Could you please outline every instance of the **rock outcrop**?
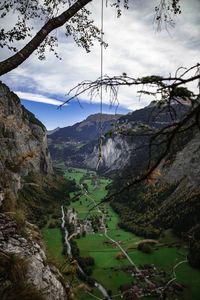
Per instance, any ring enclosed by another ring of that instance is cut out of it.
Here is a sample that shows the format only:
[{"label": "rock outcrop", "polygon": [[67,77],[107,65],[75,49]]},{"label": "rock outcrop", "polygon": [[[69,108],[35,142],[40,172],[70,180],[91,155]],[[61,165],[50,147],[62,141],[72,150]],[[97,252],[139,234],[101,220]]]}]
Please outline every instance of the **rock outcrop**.
[{"label": "rock outcrop", "polygon": [[[62,128],[50,135],[48,139],[50,150],[53,160],[57,163],[65,164],[65,166],[89,168],[92,169],[96,169],[97,165],[100,172],[109,173],[121,169],[127,165],[129,161],[135,159],[135,166],[136,168],[139,160],[141,161],[141,151],[138,151],[139,155],[138,157],[133,153],[135,149],[140,147],[147,142],[147,138],[138,135],[132,136],[126,133],[130,130],[135,130],[135,133],[145,129],[144,127],[154,130],[166,126],[172,122],[172,116],[171,115],[167,107],[159,107],[154,104],[151,105],[123,116],[115,115],[98,114],[89,116],[86,120],[69,127]],[[175,112],[173,119],[177,121],[190,109],[188,103],[180,105],[174,104],[173,105],[173,112]],[[103,128],[103,137],[100,143],[100,118],[102,118]],[[123,130],[125,134],[114,134],[119,128]],[[143,149],[142,158],[143,158],[147,151]]]},{"label": "rock outcrop", "polygon": [[[12,220],[9,216],[4,214],[0,214],[0,245],[1,253],[8,255],[14,255],[27,263],[26,278],[26,284],[28,284],[36,289],[44,299],[51,300],[62,300],[67,299],[66,288],[59,280],[61,277],[61,275],[57,269],[52,267],[52,268],[48,265],[46,255],[40,244],[37,242],[40,241],[41,242],[39,238],[39,234],[34,226],[26,222],[27,237],[24,237],[19,234],[17,228],[18,226],[16,222]],[[2,259],[0,259],[1,274],[0,277],[0,290],[3,290],[4,285],[9,285],[9,273],[7,277],[7,282],[5,282],[4,274],[7,271],[2,269]],[[23,289],[19,292],[23,293]],[[19,276],[18,280],[22,279]],[[10,284],[15,284],[12,281]],[[22,264],[20,268],[23,268]]]},{"label": "rock outcrop", "polygon": [[[121,226],[128,230],[130,230],[139,235],[151,238],[156,238],[165,230],[171,229],[175,234],[184,239],[188,242],[189,248],[188,259],[192,266],[200,267],[200,237],[199,233],[200,215],[200,203],[199,199],[200,195],[200,134],[195,132],[186,132],[184,135],[185,142],[179,140],[180,145],[175,141],[176,150],[170,151],[157,168],[148,180],[143,181],[120,194],[116,195],[112,204],[114,209],[121,215]],[[134,165],[135,161],[133,160],[131,165],[126,169],[122,170],[119,178],[119,174],[114,179],[112,189],[114,192],[119,190],[119,186],[126,186],[128,176],[135,174]],[[142,173],[140,165],[138,169]]]},{"label": "rock outcrop", "polygon": [[90,116],[81,122],[77,123],[72,126],[70,126],[57,130],[48,136],[49,147],[51,154],[52,158],[56,164],[61,163],[66,165],[64,166],[79,167],[84,167],[94,169],[96,168],[96,162],[98,159],[98,153],[97,155],[100,138],[100,135],[110,131],[117,122],[121,115],[99,114],[90,115]]},{"label": "rock outcrop", "polygon": [[198,133],[183,149],[183,150],[178,152],[175,159],[172,164],[168,170],[167,174],[165,175],[164,180],[170,184],[178,183],[179,182],[183,182],[186,188],[186,186],[187,186],[193,189],[199,189],[200,179],[200,164],[199,166],[200,158],[200,136]]},{"label": "rock outcrop", "polygon": [[[13,93],[9,89],[6,85],[0,82],[0,178],[0,217],[0,298],[9,297],[5,299],[30,299],[63,300],[67,299],[65,287],[61,282],[62,277],[57,268],[49,266],[37,227],[25,221],[25,212],[29,209],[29,201],[22,203],[19,200],[20,191],[25,187],[27,177],[32,178],[35,176],[41,179],[41,187],[39,183],[28,182],[29,186],[35,184],[38,189],[43,188],[45,181],[47,185],[49,180],[53,175],[53,169],[47,143],[46,130],[43,124],[31,113],[22,106],[18,97]],[[29,190],[31,194],[31,188]]]},{"label": "rock outcrop", "polygon": [[31,172],[39,172],[44,174],[48,174],[52,173],[52,166],[47,144],[46,130],[44,126],[40,121],[36,119],[34,115],[22,106],[18,97],[14,93],[10,91],[8,87],[2,83],[0,83],[0,139],[1,143],[0,152],[0,174],[4,174],[0,178],[0,186],[2,190],[10,189],[16,195],[21,186],[21,178]]},{"label": "rock outcrop", "polygon": [[105,173],[108,171],[110,172],[121,169],[122,168],[127,164],[130,158],[131,152],[132,151],[134,147],[134,143],[130,144],[126,139],[116,135],[115,137],[109,138],[104,141],[102,145],[101,150],[99,148],[99,143],[97,143],[94,147],[93,151],[85,156],[83,163],[86,167],[90,169],[95,169],[99,164],[99,170]]}]

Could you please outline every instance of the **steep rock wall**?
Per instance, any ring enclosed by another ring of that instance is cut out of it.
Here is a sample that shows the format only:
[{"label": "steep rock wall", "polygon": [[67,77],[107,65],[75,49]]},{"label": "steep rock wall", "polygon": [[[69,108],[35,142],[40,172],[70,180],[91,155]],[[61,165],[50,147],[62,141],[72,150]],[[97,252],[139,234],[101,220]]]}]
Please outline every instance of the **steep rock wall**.
[{"label": "steep rock wall", "polygon": [[9,89],[6,85],[0,83],[0,139],[1,143],[0,152],[0,174],[4,174],[0,178],[0,186],[3,190],[7,188],[11,189],[16,194],[18,189],[21,187],[21,177],[26,175],[30,172],[40,172],[46,174],[52,173],[52,166],[47,144],[46,130],[43,124],[31,113],[22,106],[18,97],[13,93]]},{"label": "steep rock wall", "polygon": [[[27,200],[26,206],[20,206],[18,200],[19,190],[21,190],[25,184],[24,178],[28,175],[32,174],[39,175],[39,178],[48,180],[53,174],[53,170],[47,144],[46,130],[43,124],[31,113],[22,106],[18,97],[13,93],[9,89],[6,85],[0,82],[0,211],[0,243],[0,298],[8,294],[8,299],[32,299],[55,300],[67,300],[66,287],[61,283],[62,277],[57,268],[49,266],[39,232],[34,236],[38,228],[23,220],[25,219],[23,210],[28,208],[29,203]],[[34,293],[40,293],[35,299],[31,296],[24,296],[23,293]],[[21,278],[23,274],[23,265],[26,260],[27,268],[25,278]],[[16,261],[21,259],[21,266],[15,267]],[[6,259],[11,262],[10,266],[6,263]],[[22,283],[17,280],[18,276],[22,281]],[[17,276],[13,280],[13,273]],[[41,188],[38,184],[36,185]]]},{"label": "steep rock wall", "polygon": [[200,136],[198,133],[184,148],[184,149],[176,154],[176,157],[174,161],[168,170],[167,171],[164,180],[170,184],[171,184],[183,181],[189,186],[190,185],[193,189],[197,188],[198,189],[199,188],[200,180],[200,163],[199,165],[200,159]]},{"label": "steep rock wall", "polygon": [[[200,237],[199,233],[200,215],[200,203],[199,199],[200,195],[200,134],[195,131],[188,133],[187,143],[181,144],[180,148],[176,143],[176,150],[169,152],[165,160],[164,159],[148,180],[143,181],[120,194],[115,196],[115,199],[112,204],[114,209],[121,215],[121,226],[139,235],[151,238],[157,237],[166,229],[172,229],[174,233],[188,241],[189,249],[189,253],[188,257],[191,264],[200,268]],[[126,184],[126,170],[122,170],[121,176],[114,178],[113,186],[112,188],[114,192],[119,190],[119,186]],[[129,176],[134,173],[133,162],[127,173]]]},{"label": "steep rock wall", "polygon": [[99,165],[99,169],[105,172],[107,171],[111,172],[122,168],[128,163],[132,149],[135,145],[130,145],[125,138],[121,138],[120,136],[114,136],[116,137],[109,138],[105,140],[104,141],[100,149],[98,144],[96,145],[95,146],[91,154],[87,155],[83,162],[84,165],[89,168],[94,169],[95,169],[97,165]]}]

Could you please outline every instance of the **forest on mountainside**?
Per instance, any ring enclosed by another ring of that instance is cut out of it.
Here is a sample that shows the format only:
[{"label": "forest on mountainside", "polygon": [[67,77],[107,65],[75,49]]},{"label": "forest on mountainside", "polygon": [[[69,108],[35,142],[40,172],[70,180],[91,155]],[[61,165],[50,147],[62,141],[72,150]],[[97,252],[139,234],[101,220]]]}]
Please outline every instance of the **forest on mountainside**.
[{"label": "forest on mountainside", "polygon": [[[141,156],[142,152],[140,149],[140,159],[136,165],[134,157],[124,169],[120,171],[117,176],[113,175],[113,183],[109,188],[110,195],[114,195],[111,204],[114,209],[120,216],[120,221],[119,226],[125,229],[147,238],[159,238],[165,230],[172,229],[174,234],[185,240],[189,247],[189,253],[188,258],[192,266],[200,267],[200,244],[199,233],[200,209],[198,182],[196,185],[194,180],[198,181],[198,166],[199,156],[198,152],[199,146],[199,135],[197,128],[179,135],[174,142],[169,152],[162,163],[158,166],[150,176],[143,181],[130,187],[119,193],[119,186],[124,186],[136,176],[140,177],[140,174],[144,173],[148,163],[148,156]],[[161,148],[154,148],[151,157],[155,161],[160,154]],[[189,155],[191,159],[189,166],[185,160]],[[183,175],[178,169],[183,168]],[[190,173],[194,174],[190,178]],[[184,163],[186,165],[184,170]]]}]

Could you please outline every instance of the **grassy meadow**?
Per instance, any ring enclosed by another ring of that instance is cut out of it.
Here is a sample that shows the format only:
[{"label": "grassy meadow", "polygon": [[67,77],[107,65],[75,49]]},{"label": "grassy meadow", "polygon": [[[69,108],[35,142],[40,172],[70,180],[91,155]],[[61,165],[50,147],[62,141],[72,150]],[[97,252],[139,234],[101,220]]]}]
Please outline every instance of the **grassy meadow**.
[{"label": "grassy meadow", "polygon": [[62,256],[63,248],[63,244],[62,240],[61,229],[57,227],[58,228],[50,228],[46,227],[42,229],[42,231],[43,239],[47,249],[49,257],[55,260],[59,265],[63,265],[65,263],[65,259],[63,255]]},{"label": "grassy meadow", "polygon": [[[165,236],[158,243],[151,254],[146,254],[137,250],[137,242],[143,239],[118,227],[119,218],[108,203],[100,206],[106,215],[106,223],[108,227],[108,233],[111,238],[118,241],[127,252],[136,265],[153,264],[159,269],[164,269],[167,273],[171,274],[174,265],[184,260],[187,254],[187,250],[181,241],[174,237],[170,232],[166,232]],[[98,282],[102,284],[107,290],[111,290],[113,295],[118,294],[118,288],[122,285],[134,281],[135,278],[119,269],[130,264],[125,258],[119,259],[120,250],[117,246],[113,244],[104,236],[103,232],[99,232],[94,234],[89,234],[76,240],[82,257],[90,256],[94,258],[95,262],[93,269],[92,277]],[[74,193],[69,196],[74,200],[70,202],[70,207],[75,209],[80,219],[99,214],[97,208],[90,210],[94,205],[93,198],[98,204],[107,194],[106,186],[110,183],[109,179],[102,178],[98,179],[98,184],[94,185],[89,177],[96,172],[89,172],[86,170],[70,168],[70,172],[66,171],[65,176],[76,181],[79,185],[81,180],[87,184],[89,195],[80,195],[76,197]],[[190,267],[188,263],[184,263],[176,269],[177,280],[185,286],[184,292],[179,299],[184,300],[199,300],[200,284],[200,272]],[[64,264],[66,260],[62,254],[63,246],[61,232],[59,228],[49,228],[46,226],[42,231],[45,243],[47,247],[49,255],[55,259],[60,265]],[[76,296],[78,300],[91,300],[96,298],[81,290]],[[102,298],[102,296],[98,290],[94,289],[94,296]],[[122,299],[119,297],[115,297],[116,300]],[[152,297],[147,299],[155,300]],[[178,247],[172,245],[176,243]],[[84,175],[84,181],[81,179]]]}]

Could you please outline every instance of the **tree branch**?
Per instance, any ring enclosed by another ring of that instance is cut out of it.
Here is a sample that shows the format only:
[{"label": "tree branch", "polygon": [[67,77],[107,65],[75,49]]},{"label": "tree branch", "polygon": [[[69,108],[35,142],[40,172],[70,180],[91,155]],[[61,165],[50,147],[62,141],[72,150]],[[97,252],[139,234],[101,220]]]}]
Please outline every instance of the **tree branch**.
[{"label": "tree branch", "polygon": [[26,60],[38,47],[45,39],[49,34],[53,30],[62,26],[72,17],[87,4],[93,0],[78,0],[68,9],[58,16],[49,20],[39,31],[31,40],[28,44],[27,44],[18,52],[16,54],[1,62],[0,63],[0,76],[7,73],[12,70],[16,68]]}]

